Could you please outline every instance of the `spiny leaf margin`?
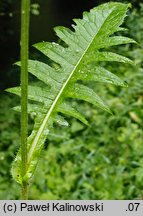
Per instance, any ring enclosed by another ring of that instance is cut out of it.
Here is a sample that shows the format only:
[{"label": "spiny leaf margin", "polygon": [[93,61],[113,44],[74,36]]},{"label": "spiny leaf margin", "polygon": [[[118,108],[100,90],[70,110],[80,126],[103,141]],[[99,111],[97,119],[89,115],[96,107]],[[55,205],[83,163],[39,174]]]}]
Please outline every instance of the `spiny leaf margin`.
[{"label": "spiny leaf margin", "polygon": [[[110,110],[93,90],[88,87],[76,83],[78,80],[85,81],[89,79],[90,73],[88,74],[90,70],[96,74],[97,69],[101,68],[102,73],[100,75],[106,74],[106,78],[94,75],[95,81],[111,82],[118,85],[125,85],[122,81],[110,72],[99,66],[96,62],[112,60],[112,56],[114,61],[118,61],[126,63],[132,63],[129,59],[115,54],[99,52],[100,49],[115,45],[130,43],[134,43],[134,40],[120,36],[114,36],[110,37],[113,33],[122,30],[120,27],[126,15],[129,5],[120,3],[112,3],[114,2],[101,5],[83,14],[83,19],[74,19],[75,25],[73,25],[74,31],[68,29],[63,27],[56,27],[55,30],[57,36],[67,44],[67,47],[65,48],[58,44],[45,42],[34,45],[35,47],[50,59],[59,67],[55,68],[37,61],[29,61],[29,72],[35,76],[47,85],[48,85],[47,92],[47,99],[44,99],[45,91],[35,87],[29,87],[30,90],[29,99],[34,100],[38,103],[43,103],[43,108],[40,107],[40,111],[36,110],[35,124],[32,132],[28,139],[28,159],[27,172],[24,178],[27,182],[32,178],[35,169],[37,165],[44,142],[53,123],[53,120],[60,112],[71,115],[86,123],[85,119],[73,109],[69,112],[68,111],[67,106],[63,106],[66,98],[71,97],[85,100],[110,112]],[[19,172],[21,161],[20,150],[13,164],[12,171],[14,177],[21,185],[21,177]],[[7,91],[20,95],[20,88],[16,88],[12,90],[10,89]],[[95,62],[95,71],[93,71],[93,62]],[[52,102],[48,101],[49,96],[53,96],[49,98],[54,101]],[[44,78],[47,69],[47,77]],[[73,91],[71,95],[70,88]],[[78,91],[74,90],[78,87]],[[95,51],[94,55],[91,53]],[[79,73],[82,72],[83,76]],[[115,77],[115,83],[113,81]],[[18,166],[15,166],[17,162]],[[38,105],[36,104],[36,109]]]}]

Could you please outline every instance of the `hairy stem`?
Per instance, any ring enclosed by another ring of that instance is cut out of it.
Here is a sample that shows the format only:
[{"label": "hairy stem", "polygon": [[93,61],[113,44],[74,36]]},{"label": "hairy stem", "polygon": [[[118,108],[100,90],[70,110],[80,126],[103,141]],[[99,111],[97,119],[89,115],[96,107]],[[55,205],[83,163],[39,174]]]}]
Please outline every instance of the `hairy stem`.
[{"label": "hairy stem", "polygon": [[[28,126],[28,114],[27,110],[28,98],[28,65],[29,45],[29,20],[30,14],[29,16],[30,6],[30,0],[22,0],[21,5],[21,156],[22,162],[21,171],[21,175],[23,178],[26,173],[27,165],[27,144]],[[22,199],[27,199],[28,197],[28,187],[27,183],[23,180],[23,183],[21,191],[22,195],[21,194]]]}]

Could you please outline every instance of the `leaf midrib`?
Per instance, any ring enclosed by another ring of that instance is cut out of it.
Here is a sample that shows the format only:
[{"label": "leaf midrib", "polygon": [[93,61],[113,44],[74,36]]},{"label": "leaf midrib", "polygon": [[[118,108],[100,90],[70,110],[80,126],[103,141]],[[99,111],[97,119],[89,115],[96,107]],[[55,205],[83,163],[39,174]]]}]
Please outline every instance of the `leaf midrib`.
[{"label": "leaf midrib", "polygon": [[111,11],[106,18],[98,30],[95,35],[91,40],[91,41],[85,50],[82,55],[79,59],[77,63],[70,74],[68,78],[63,85],[56,97],[47,114],[46,115],[46,116],[43,121],[35,137],[30,149],[28,153],[28,164],[27,169],[30,164],[31,159],[34,151],[39,140],[43,132],[52,112],[57,103],[63,92],[65,88],[69,82],[71,78],[75,72],[78,68],[83,58],[88,51],[96,37],[98,33],[99,33],[103,26],[105,22],[108,17],[113,11]]}]

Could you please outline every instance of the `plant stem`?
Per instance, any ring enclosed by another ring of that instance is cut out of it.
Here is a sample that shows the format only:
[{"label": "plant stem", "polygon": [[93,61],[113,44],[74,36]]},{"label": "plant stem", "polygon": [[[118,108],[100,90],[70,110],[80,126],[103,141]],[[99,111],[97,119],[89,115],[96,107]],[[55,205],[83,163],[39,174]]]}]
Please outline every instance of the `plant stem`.
[{"label": "plant stem", "polygon": [[28,186],[26,182],[23,182],[23,184],[21,188],[21,199],[24,200],[28,200]]},{"label": "plant stem", "polygon": [[[28,98],[28,67],[29,47],[29,26],[30,12],[29,14],[30,8],[30,0],[22,0],[21,5],[21,155],[22,163],[21,172],[21,176],[24,177],[26,173],[27,165],[27,144],[28,126],[28,114],[27,110]],[[27,199],[28,197],[28,185],[27,183],[23,181],[22,189],[22,199]]]}]

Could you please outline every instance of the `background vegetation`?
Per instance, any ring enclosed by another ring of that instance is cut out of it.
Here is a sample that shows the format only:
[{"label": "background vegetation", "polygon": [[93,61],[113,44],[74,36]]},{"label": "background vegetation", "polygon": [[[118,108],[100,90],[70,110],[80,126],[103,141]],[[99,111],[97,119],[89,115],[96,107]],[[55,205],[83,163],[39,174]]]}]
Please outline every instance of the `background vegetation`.
[{"label": "background vegetation", "polygon": [[[80,108],[85,114],[90,123],[90,127],[85,126],[75,119],[69,119],[70,123],[70,127],[56,127],[50,134],[45,146],[45,150],[40,162],[31,188],[30,199],[143,199],[143,132],[143,78],[143,63],[142,59],[143,53],[143,4],[139,4],[140,1],[132,1],[134,6],[130,12],[124,25],[129,29],[126,34],[135,39],[140,45],[124,45],[119,48],[115,48],[118,53],[124,53],[131,58],[135,60],[136,65],[134,66],[111,63],[107,65],[111,70],[128,82],[129,88],[116,87],[112,85],[99,85],[93,86],[106,101],[115,115],[111,115],[87,104],[81,103]],[[0,199],[19,199],[19,186],[12,180],[10,172],[11,164],[19,146],[19,115],[10,109],[18,102],[18,98],[11,95],[7,94],[2,91],[0,95]],[[19,81],[19,70],[11,65],[19,58],[19,16],[20,10],[18,1],[8,0],[0,2],[0,30],[1,62],[0,66],[1,76],[1,90],[16,85]],[[40,10],[40,14],[36,17],[34,10],[31,19],[31,31],[30,44],[44,40],[57,40],[53,34],[52,27],[58,25],[63,25],[70,26],[72,18],[81,17],[82,12],[100,3],[109,1],[96,1],[91,0],[85,1],[69,1],[70,7],[65,1],[61,0],[61,4],[56,1],[48,0],[46,4],[39,0]],[[30,48],[31,58],[39,58],[39,54]],[[29,131],[32,126],[32,115],[29,119]],[[41,27],[44,31],[38,29]]]}]

